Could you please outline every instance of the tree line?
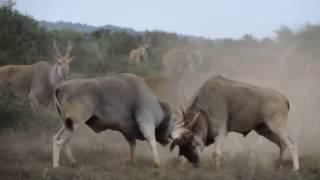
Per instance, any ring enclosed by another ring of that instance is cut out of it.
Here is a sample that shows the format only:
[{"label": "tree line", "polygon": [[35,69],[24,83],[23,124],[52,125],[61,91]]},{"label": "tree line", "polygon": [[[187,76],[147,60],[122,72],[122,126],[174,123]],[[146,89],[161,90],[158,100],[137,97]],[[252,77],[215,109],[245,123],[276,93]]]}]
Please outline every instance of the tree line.
[{"label": "tree line", "polygon": [[[271,74],[275,74],[280,75],[284,73],[293,79],[300,78],[302,74],[307,72],[310,77],[316,79],[320,74],[320,24],[307,24],[297,30],[283,26],[275,31],[275,37],[268,37],[260,39],[248,34],[238,39],[229,38],[215,39],[210,39],[180,35],[176,33],[172,33],[160,31],[147,31],[135,34],[122,31],[113,31],[106,29],[99,29],[89,33],[78,32],[69,29],[53,30],[49,30],[39,25],[39,21],[10,8],[0,7],[0,65],[13,64],[32,64],[38,61],[43,60],[54,63],[54,52],[52,44],[54,38],[60,48],[65,50],[69,41],[73,44],[73,52],[74,59],[71,69],[75,76],[90,77],[103,75],[108,73],[121,72],[130,72],[143,76],[160,74],[162,66],[162,56],[169,50],[173,48],[197,49],[203,55],[204,59],[203,64],[198,72],[213,72],[225,74],[255,76],[262,78]],[[128,57],[130,50],[138,47],[146,36],[151,39],[151,46],[148,53],[150,61],[144,66],[136,65],[128,61]],[[2,106],[6,106],[4,102]]]}]

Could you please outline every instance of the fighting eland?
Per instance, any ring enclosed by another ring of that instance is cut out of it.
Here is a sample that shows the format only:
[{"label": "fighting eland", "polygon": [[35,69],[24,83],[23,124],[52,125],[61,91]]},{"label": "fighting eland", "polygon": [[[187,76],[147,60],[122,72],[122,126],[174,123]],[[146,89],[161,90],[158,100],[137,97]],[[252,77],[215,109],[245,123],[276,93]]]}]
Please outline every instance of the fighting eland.
[{"label": "fighting eland", "polygon": [[160,166],[160,162],[157,149],[157,142],[164,145],[169,143],[169,136],[172,130],[173,126],[171,119],[171,109],[169,104],[159,100],[151,91],[142,78],[131,74],[121,73],[102,77],[87,79],[81,79],[66,81],[58,85],[54,92],[55,102],[62,120],[62,127],[59,131],[53,138],[53,167],[59,167],[59,162],[60,152],[63,147],[66,148],[67,157],[74,165],[75,159],[68,144],[72,135],[77,128],[79,124],[84,124],[91,128],[94,132],[99,133],[105,130],[109,129],[121,132],[129,144],[130,148],[129,161],[133,162],[136,142],[136,139],[143,140],[147,140],[153,154],[153,160],[156,166]]},{"label": "fighting eland", "polygon": [[219,166],[219,158],[221,155],[221,149],[228,132],[237,132],[245,136],[252,131],[254,131],[277,145],[280,150],[279,161],[282,161],[284,151],[287,147],[291,153],[294,171],[299,170],[298,149],[296,143],[286,134],[289,108],[289,101],[284,95],[272,89],[253,86],[249,84],[228,79],[221,76],[214,76],[208,79],[195,95],[187,109],[183,113],[183,125],[178,126],[173,132],[173,141],[170,148],[172,150],[177,144],[179,147],[179,154],[187,158],[193,165],[198,165],[199,161],[199,153],[204,147],[214,143],[215,145],[214,157],[216,158],[216,165]]}]

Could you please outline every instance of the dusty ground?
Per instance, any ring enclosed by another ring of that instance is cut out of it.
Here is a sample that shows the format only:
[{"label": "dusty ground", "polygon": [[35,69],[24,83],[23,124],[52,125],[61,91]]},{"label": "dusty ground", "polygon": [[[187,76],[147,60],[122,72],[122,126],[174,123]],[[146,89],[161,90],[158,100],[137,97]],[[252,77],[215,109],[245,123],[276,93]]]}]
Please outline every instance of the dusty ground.
[{"label": "dusty ground", "polygon": [[[201,166],[198,168],[191,167],[188,163],[181,165],[180,161],[176,158],[177,154],[177,149],[170,154],[169,147],[159,147],[162,164],[162,168],[154,168],[152,165],[152,156],[146,142],[138,142],[137,146],[136,161],[135,165],[126,164],[128,153],[128,145],[122,136],[118,132],[110,131],[96,135],[83,126],[72,141],[75,155],[78,161],[78,165],[74,168],[69,166],[65,156],[62,154],[61,168],[56,169],[52,169],[51,139],[58,127],[46,131],[44,130],[35,130],[31,132],[6,132],[1,134],[0,139],[0,179],[10,180],[23,179],[65,179],[69,180],[74,179],[225,179],[230,180],[237,179],[250,180],[248,179],[296,180],[300,179],[313,180],[320,179],[320,154],[301,155],[301,170],[298,174],[290,171],[292,161],[286,160],[282,169],[276,169],[275,160],[276,160],[278,151],[275,146],[265,141],[258,147],[257,143],[242,147],[236,151],[233,145],[234,141],[232,133],[228,138],[224,151],[224,160],[221,169],[215,169],[214,163],[210,155],[213,146],[206,148],[201,157]],[[253,133],[248,140],[255,138]],[[246,143],[244,139],[242,143]]]}]

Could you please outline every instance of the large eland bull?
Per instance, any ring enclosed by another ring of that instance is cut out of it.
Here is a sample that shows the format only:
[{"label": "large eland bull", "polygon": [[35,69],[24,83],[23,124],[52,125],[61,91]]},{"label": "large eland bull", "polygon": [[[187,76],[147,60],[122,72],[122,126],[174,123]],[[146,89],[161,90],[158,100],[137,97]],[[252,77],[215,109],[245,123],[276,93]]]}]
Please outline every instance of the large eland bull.
[{"label": "large eland bull", "polygon": [[91,128],[94,132],[98,133],[108,129],[119,131],[123,134],[130,146],[130,156],[129,161],[133,162],[134,158],[135,143],[136,139],[147,140],[153,153],[153,159],[156,166],[160,165],[157,148],[157,141],[162,144],[169,144],[169,136],[172,131],[173,125],[171,119],[171,110],[168,104],[157,99],[144,82],[144,80],[132,74],[123,73],[111,75],[104,77],[89,79],[81,79],[66,81],[58,85],[54,91],[55,102],[63,123],[63,127],[59,131],[53,138],[53,166],[58,167],[61,148],[65,146],[67,155],[72,164],[76,162],[68,145],[69,140],[79,124],[85,124]]},{"label": "large eland bull", "polygon": [[0,67],[0,86],[3,86],[7,84],[11,85],[13,92],[18,96],[28,96],[31,100],[31,105],[33,106],[37,104],[40,104],[47,107],[53,100],[53,91],[55,86],[65,80],[68,75],[69,71],[69,65],[72,60],[70,54],[72,47],[70,43],[69,43],[66,55],[62,56],[54,40],[53,42],[56,56],[56,61],[54,65],[49,64],[45,61],[40,61],[34,64],[30,65],[6,65]]},{"label": "large eland bull", "polygon": [[[154,94],[158,97],[171,105],[174,115],[179,116],[179,108],[187,106],[188,98],[188,94],[192,94],[198,90],[209,76],[205,74],[196,74],[198,75],[186,76],[178,76],[180,75],[172,76],[167,76],[151,75],[143,77],[146,83],[150,88]],[[240,140],[241,137],[237,136],[233,136],[233,145],[238,149],[243,149],[245,146]],[[259,136],[258,142],[257,146],[262,144],[262,138],[263,137]]]},{"label": "large eland bull", "polygon": [[205,147],[215,142],[215,151],[213,155],[216,159],[217,166],[219,166],[219,158],[221,155],[221,149],[228,132],[238,132],[245,136],[253,130],[277,145],[280,149],[279,161],[282,161],[284,151],[287,147],[290,150],[293,162],[293,170],[299,170],[298,149],[295,143],[289,138],[286,131],[288,118],[289,104],[287,98],[280,93],[271,89],[258,87],[248,84],[227,79],[220,76],[214,76],[207,80],[196,94],[187,109],[183,113],[183,118],[184,122],[182,126],[175,128],[172,137],[174,139],[170,147],[171,151],[177,144],[179,147],[179,155],[185,156],[192,164],[197,165],[199,161],[199,153]]}]

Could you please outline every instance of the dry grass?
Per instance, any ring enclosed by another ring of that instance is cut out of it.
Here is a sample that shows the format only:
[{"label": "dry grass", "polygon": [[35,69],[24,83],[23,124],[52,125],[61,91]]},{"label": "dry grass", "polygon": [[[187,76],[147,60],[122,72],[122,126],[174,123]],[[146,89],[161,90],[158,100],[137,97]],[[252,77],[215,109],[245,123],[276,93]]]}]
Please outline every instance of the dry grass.
[{"label": "dry grass", "polygon": [[[48,179],[52,180],[63,179],[69,180],[76,179],[219,179],[234,180],[238,179],[249,180],[251,179],[294,180],[304,179],[309,180],[315,180],[320,178],[320,154],[307,155],[301,156],[301,171],[298,173],[291,172],[291,161],[287,160],[281,170],[275,169],[275,160],[277,156],[275,148],[268,152],[265,147],[271,144],[263,144],[260,150],[252,151],[246,148],[241,152],[232,154],[228,143],[225,150],[225,155],[222,166],[218,169],[214,168],[214,163],[209,154],[211,147],[207,148],[201,158],[202,160],[200,168],[193,168],[189,163],[183,164],[176,157],[177,152],[169,153],[168,147],[163,147],[159,148],[162,162],[162,168],[156,168],[153,167],[151,154],[146,142],[137,142],[136,164],[132,165],[126,164],[128,149],[128,145],[122,136],[118,133],[112,131],[96,135],[92,133],[86,128],[81,128],[74,139],[73,144],[75,155],[79,164],[75,167],[70,167],[64,155],[62,157],[61,168],[56,169],[52,169],[51,142],[51,136],[55,133],[54,131],[46,132],[43,130],[35,130],[31,132],[23,132],[3,133],[0,138],[0,179]],[[228,140],[229,143],[233,142]]]}]

